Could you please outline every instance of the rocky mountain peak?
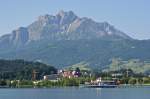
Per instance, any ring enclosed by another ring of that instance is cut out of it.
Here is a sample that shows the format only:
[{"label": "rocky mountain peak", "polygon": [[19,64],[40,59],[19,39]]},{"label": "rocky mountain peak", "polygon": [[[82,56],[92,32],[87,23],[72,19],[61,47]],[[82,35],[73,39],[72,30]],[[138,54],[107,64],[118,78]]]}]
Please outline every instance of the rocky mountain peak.
[{"label": "rocky mountain peak", "polygon": [[62,10],[61,10],[55,15],[63,17],[64,15],[65,17],[65,13],[67,13]]},{"label": "rocky mountain peak", "polygon": [[85,39],[83,40],[90,39],[99,39],[103,38],[112,39],[132,39],[123,32],[117,29],[113,26],[111,25],[107,22],[96,22],[91,19],[86,17],[80,18],[75,14],[71,11],[66,12],[62,10],[55,15],[51,15],[47,14],[42,16],[39,16],[37,20],[27,27],[21,27],[18,29],[11,32],[10,36],[4,36],[0,38],[1,39],[0,41],[6,41],[8,38],[12,44],[12,42],[15,44],[26,44],[26,42],[34,41],[43,39],[56,41],[61,40],[76,40]]},{"label": "rocky mountain peak", "polygon": [[73,11],[70,11],[66,12],[62,10],[61,10],[55,15],[58,16],[62,16],[60,17],[68,16],[72,17],[70,16],[76,16]]},{"label": "rocky mountain peak", "polygon": [[63,10],[59,11],[56,15],[56,16],[59,20],[60,21],[60,25],[69,24],[72,22],[77,18],[79,18],[71,11],[65,12]]}]

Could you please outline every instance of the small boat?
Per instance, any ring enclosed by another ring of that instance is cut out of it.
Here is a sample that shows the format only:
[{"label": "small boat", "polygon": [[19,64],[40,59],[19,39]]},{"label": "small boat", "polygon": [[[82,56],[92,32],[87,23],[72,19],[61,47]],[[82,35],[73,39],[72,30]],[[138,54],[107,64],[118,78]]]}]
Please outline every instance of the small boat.
[{"label": "small boat", "polygon": [[116,81],[107,80],[103,81],[105,80],[101,80],[101,78],[99,78],[95,81],[90,82],[92,83],[87,84],[86,83],[84,87],[89,88],[114,88],[118,87],[118,83],[117,85]]}]

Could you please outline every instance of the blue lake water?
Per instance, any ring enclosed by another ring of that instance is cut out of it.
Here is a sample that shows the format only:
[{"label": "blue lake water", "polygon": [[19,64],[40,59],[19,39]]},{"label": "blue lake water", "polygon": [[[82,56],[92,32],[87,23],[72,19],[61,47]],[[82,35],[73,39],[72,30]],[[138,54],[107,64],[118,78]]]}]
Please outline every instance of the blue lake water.
[{"label": "blue lake water", "polygon": [[0,99],[150,99],[150,88],[116,88],[104,89],[86,88],[54,88],[46,89],[42,88],[44,89],[0,89]]}]

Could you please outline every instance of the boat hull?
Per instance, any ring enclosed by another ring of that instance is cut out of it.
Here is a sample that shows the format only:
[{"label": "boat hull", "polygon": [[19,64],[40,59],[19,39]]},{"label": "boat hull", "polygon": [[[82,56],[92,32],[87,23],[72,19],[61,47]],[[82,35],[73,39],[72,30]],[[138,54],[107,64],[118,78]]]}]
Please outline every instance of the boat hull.
[{"label": "boat hull", "polygon": [[117,85],[86,85],[83,87],[90,88],[117,88],[119,86]]}]

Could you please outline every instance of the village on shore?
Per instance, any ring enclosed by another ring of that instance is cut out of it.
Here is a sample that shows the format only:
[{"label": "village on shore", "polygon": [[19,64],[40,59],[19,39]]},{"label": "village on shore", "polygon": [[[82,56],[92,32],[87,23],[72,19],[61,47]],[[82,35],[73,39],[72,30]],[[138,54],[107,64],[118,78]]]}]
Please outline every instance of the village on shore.
[{"label": "village on shore", "polygon": [[48,75],[44,75],[42,79],[37,79],[39,75],[37,74],[39,73],[34,70],[32,73],[32,80],[23,80],[25,79],[19,80],[1,80],[0,82],[0,86],[4,88],[4,87],[17,88],[35,88],[39,88],[48,87],[46,88],[54,87],[58,87],[75,86],[79,86],[88,84],[90,85],[94,85],[98,83],[100,81],[108,81],[112,82],[112,81],[116,83],[116,85],[121,86],[127,85],[130,86],[150,86],[150,75],[138,74],[133,73],[133,71],[131,70],[125,70],[110,72],[99,72],[83,71],[78,68],[74,69],[76,70],[58,70],[58,72],[54,74]]}]

